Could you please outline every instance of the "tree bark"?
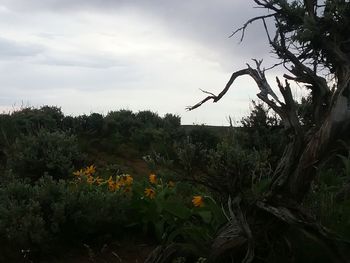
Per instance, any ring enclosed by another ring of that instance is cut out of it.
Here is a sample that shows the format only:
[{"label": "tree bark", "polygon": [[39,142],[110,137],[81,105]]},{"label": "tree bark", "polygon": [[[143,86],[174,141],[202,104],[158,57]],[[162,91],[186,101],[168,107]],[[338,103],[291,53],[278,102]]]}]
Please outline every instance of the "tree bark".
[{"label": "tree bark", "polygon": [[[274,92],[265,77],[265,70],[261,68],[262,61],[255,60],[256,69],[250,67],[234,72],[224,89],[218,95],[205,91],[208,96],[193,106],[186,108],[192,110],[211,100],[216,103],[226,94],[236,79],[241,76],[248,75],[254,80],[259,90],[257,96],[276,112],[280,117],[290,137],[290,142],[287,146],[274,173],[269,190],[262,199],[251,203],[243,200],[241,205],[239,197],[228,204],[231,219],[221,230],[214,241],[210,258],[211,262],[218,262],[223,255],[231,254],[235,260],[245,263],[253,262],[256,258],[255,250],[259,248],[259,242],[267,242],[260,239],[269,233],[268,225],[273,225],[275,239],[281,241],[285,236],[285,232],[288,227],[293,227],[314,238],[326,246],[331,253],[333,262],[350,262],[350,257],[345,257],[338,249],[337,243],[339,240],[325,229],[316,223],[314,219],[302,211],[301,204],[307,194],[316,175],[319,164],[337,140],[343,127],[350,124],[350,37],[347,33],[350,19],[350,4],[346,1],[324,1],[324,15],[319,18],[319,0],[305,0],[295,6],[288,1],[253,0],[258,6],[274,12],[266,16],[259,16],[251,19],[235,32],[242,32],[241,41],[249,24],[258,20],[263,20],[267,36],[274,53],[281,59],[282,63],[292,76],[284,74],[286,80],[283,86],[278,78],[277,83],[282,99]],[[292,80],[311,89],[313,108],[313,126],[305,133],[297,114],[297,107],[292,95],[288,80]],[[329,85],[324,77],[319,76],[317,70],[318,66],[328,69],[334,77],[335,86]],[[277,30],[275,38],[271,39],[264,19],[271,17],[275,19]],[[304,28],[308,26],[306,20],[317,29],[311,39],[303,40]],[[290,47],[294,47],[296,51],[290,51]],[[340,242],[349,246],[348,242]]]}]

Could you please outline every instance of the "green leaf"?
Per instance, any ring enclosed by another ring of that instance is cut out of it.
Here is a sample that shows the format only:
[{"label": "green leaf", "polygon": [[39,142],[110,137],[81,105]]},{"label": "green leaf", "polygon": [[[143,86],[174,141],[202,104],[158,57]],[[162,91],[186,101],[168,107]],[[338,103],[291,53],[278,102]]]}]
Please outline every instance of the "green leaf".
[{"label": "green leaf", "polygon": [[198,214],[202,219],[205,223],[210,223],[212,219],[212,213],[209,211],[199,211],[197,212]]},{"label": "green leaf", "polygon": [[212,218],[211,222],[214,227],[217,227],[221,225],[227,221],[223,213],[222,208],[218,206],[216,202],[209,198],[206,199],[206,204],[205,208],[211,212]]},{"label": "green leaf", "polygon": [[163,206],[164,211],[168,212],[177,217],[183,219],[188,219],[191,215],[191,211],[186,207],[183,204],[174,202],[175,201],[168,201],[163,203],[164,207]]},{"label": "green leaf", "polygon": [[155,233],[158,240],[162,240],[163,235],[165,228],[164,230],[165,225],[165,221],[163,220],[159,220],[158,222],[154,222]]}]

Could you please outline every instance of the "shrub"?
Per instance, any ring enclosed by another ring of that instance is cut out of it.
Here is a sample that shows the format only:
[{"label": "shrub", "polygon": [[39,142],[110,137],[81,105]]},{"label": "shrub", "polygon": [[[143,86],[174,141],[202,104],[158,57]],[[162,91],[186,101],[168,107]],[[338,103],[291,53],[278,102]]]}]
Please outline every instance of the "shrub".
[{"label": "shrub", "polygon": [[191,250],[191,253],[198,255],[203,255],[209,246],[213,235],[226,221],[222,210],[210,196],[203,194],[203,191],[184,182],[178,182],[166,181],[162,178],[155,175],[151,174],[148,182],[136,184],[134,188],[133,205],[135,216],[132,217],[138,220],[136,223],[143,225],[145,231],[155,235],[158,241],[164,244],[176,243]]},{"label": "shrub", "polygon": [[194,126],[194,128],[190,130],[189,135],[190,140],[192,144],[200,145],[207,149],[215,149],[219,141],[219,137],[215,134],[207,127],[203,125],[200,126]]},{"label": "shrub", "polygon": [[50,132],[45,130],[41,130],[35,135],[30,135],[19,137],[9,151],[9,155],[8,168],[12,169],[16,174],[22,177],[28,177],[33,179],[37,179],[47,173],[56,178],[65,178],[72,172],[74,165],[81,161],[81,154],[78,148],[76,137],[63,132]]},{"label": "shrub", "polygon": [[225,141],[219,144],[217,150],[209,152],[208,170],[204,180],[207,184],[212,186],[212,188],[217,190],[221,194],[226,196],[236,194],[237,191],[258,194],[261,183],[269,179],[271,168],[269,162],[269,151],[258,151],[249,149],[245,149],[235,142]]},{"label": "shrub", "polygon": [[163,125],[165,129],[170,131],[178,129],[181,125],[181,117],[177,115],[171,114],[165,114],[164,118],[163,119]]},{"label": "shrub", "polygon": [[116,132],[120,134],[124,139],[124,141],[128,141],[128,139],[132,134],[133,130],[136,128],[136,124],[135,115],[132,111],[126,110],[122,110],[118,111],[113,111],[109,112],[105,118],[105,133],[108,134],[112,134]]},{"label": "shrub", "polygon": [[117,236],[121,234],[123,229],[127,224],[128,200],[122,196],[100,187],[93,187],[88,184],[76,184],[62,180],[58,181],[54,180],[50,177],[43,177],[34,184],[34,185],[24,180],[13,180],[5,184],[0,184],[0,239],[8,245],[13,247],[12,251],[19,253],[22,249],[49,253],[50,249],[53,249],[53,245],[62,242],[67,242],[67,240],[78,242],[93,242],[96,238],[107,234],[113,236]]},{"label": "shrub", "polygon": [[162,119],[158,114],[147,110],[148,111],[139,111],[136,115],[136,120],[141,127],[145,127],[160,128],[162,125]]},{"label": "shrub", "polygon": [[61,128],[62,121],[64,116],[60,108],[52,106],[43,106],[39,108],[33,108],[29,107],[16,111],[11,114],[11,118],[15,125],[17,130],[17,134],[28,134],[36,132],[42,129],[53,131]]},{"label": "shrub", "polygon": [[102,130],[104,125],[104,117],[100,114],[96,113],[92,113],[91,115],[87,117],[86,127],[86,131],[85,132],[91,135],[97,136],[101,135]]},{"label": "shrub", "polygon": [[242,148],[250,150],[253,149],[259,151],[268,151],[271,153],[270,158],[271,163],[275,168],[279,159],[282,154],[284,148],[283,148],[287,140],[287,136],[288,131],[283,130],[280,119],[275,115],[271,115],[270,109],[265,107],[261,102],[252,101],[252,109],[249,116],[242,118],[241,123],[243,127],[237,128],[235,135],[236,140],[240,142],[239,143]]}]

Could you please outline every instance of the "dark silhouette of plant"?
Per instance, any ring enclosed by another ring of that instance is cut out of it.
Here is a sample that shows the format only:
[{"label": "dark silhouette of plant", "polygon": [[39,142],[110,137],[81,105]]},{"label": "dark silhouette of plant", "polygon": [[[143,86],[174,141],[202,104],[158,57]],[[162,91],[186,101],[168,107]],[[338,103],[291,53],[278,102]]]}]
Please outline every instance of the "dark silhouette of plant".
[{"label": "dark silhouette of plant", "polygon": [[[214,240],[210,260],[217,262],[233,258],[235,262],[300,262],[300,241],[311,242],[324,252],[322,258],[327,262],[349,262],[349,258],[338,247],[339,240],[321,226],[306,212],[302,208],[302,203],[308,193],[315,178],[319,166],[333,148],[337,140],[348,133],[350,121],[350,2],[345,0],[296,0],[292,1],[280,0],[254,0],[257,6],[269,12],[265,15],[255,17],[249,20],[232,35],[241,32],[241,40],[248,26],[255,21],[262,21],[272,51],[280,60],[279,65],[283,65],[286,71],[283,81],[276,77],[276,83],[281,96],[277,95],[265,76],[266,69],[262,65],[262,61],[255,60],[255,68],[249,65],[245,68],[234,72],[225,87],[218,95],[205,91],[209,96],[188,109],[192,111],[208,101],[218,102],[227,92],[238,77],[248,75],[253,79],[259,89],[258,98],[268,105],[280,118],[288,140],[283,153],[274,172],[271,183],[261,198],[251,200],[242,194],[242,189],[232,189],[236,194],[228,203],[231,219]],[[303,116],[291,90],[290,82],[294,82],[310,90],[310,96],[307,100],[308,110]],[[267,19],[273,19],[276,31],[272,36],[266,22]],[[316,260],[315,256],[309,260]]]}]

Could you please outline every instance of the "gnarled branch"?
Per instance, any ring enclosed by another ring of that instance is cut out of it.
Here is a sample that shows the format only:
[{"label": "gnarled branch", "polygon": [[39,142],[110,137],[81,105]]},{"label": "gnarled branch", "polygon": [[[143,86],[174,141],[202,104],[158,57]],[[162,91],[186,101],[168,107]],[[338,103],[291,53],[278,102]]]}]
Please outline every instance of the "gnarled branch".
[{"label": "gnarled branch", "polygon": [[205,94],[211,94],[193,106],[187,107],[187,110],[193,110],[199,107],[208,101],[218,102],[228,91],[236,79],[241,76],[247,75],[253,78],[258,87],[260,91],[257,96],[276,112],[281,118],[286,128],[294,128],[297,132],[300,128],[300,125],[296,115],[295,109],[296,110],[288,82],[284,88],[280,84],[279,86],[285,102],[281,102],[267,81],[265,75],[264,70],[261,69],[261,65],[262,61],[255,60],[256,64],[256,70],[249,66],[245,69],[240,70],[233,73],[230,79],[223,90],[217,95],[215,95],[206,91]]}]

